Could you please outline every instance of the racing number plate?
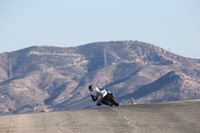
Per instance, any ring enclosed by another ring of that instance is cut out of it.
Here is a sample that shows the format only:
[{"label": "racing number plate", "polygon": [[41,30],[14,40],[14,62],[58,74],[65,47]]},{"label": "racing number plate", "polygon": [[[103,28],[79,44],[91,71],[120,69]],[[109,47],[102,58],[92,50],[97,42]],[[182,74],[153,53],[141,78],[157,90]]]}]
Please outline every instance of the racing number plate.
[{"label": "racing number plate", "polygon": [[107,91],[106,90],[102,90],[101,93],[102,93],[102,97],[105,97],[107,95]]}]

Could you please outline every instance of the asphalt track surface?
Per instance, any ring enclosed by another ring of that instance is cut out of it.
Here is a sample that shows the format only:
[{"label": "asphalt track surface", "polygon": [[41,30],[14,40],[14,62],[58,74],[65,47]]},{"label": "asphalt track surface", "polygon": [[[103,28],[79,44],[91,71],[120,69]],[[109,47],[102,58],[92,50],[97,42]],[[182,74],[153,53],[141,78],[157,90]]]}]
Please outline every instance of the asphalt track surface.
[{"label": "asphalt track surface", "polygon": [[112,107],[93,109],[76,110],[55,112],[44,113],[30,114],[14,115],[6,116],[0,116],[0,133],[200,133],[200,100],[196,100],[192,101],[186,101],[166,103],[152,104],[146,104],[127,106]]}]

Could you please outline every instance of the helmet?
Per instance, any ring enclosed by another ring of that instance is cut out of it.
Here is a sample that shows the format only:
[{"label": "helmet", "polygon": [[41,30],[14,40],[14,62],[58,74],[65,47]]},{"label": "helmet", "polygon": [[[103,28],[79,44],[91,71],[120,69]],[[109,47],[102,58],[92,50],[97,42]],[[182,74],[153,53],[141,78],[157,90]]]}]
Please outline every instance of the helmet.
[{"label": "helmet", "polygon": [[94,86],[93,85],[89,85],[88,87],[90,92],[93,87],[94,89]]}]

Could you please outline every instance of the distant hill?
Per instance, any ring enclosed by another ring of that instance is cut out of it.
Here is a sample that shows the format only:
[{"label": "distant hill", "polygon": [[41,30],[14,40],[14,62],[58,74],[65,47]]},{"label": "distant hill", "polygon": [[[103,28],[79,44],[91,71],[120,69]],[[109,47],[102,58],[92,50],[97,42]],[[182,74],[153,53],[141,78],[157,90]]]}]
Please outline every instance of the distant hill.
[{"label": "distant hill", "polygon": [[76,47],[65,48],[48,46],[36,46],[12,52],[0,54],[0,114],[9,114],[30,113],[43,108],[47,108],[51,111],[87,108],[91,108],[95,107],[95,103],[92,102],[88,91],[88,85],[92,84],[99,86],[103,86],[112,91],[120,102],[121,105],[126,104],[130,104],[130,98],[134,98],[139,103],[148,103],[174,101],[196,99],[200,99],[200,60],[187,58],[177,55],[151,44],[135,41],[113,41],[109,42],[100,42],[88,44]]}]

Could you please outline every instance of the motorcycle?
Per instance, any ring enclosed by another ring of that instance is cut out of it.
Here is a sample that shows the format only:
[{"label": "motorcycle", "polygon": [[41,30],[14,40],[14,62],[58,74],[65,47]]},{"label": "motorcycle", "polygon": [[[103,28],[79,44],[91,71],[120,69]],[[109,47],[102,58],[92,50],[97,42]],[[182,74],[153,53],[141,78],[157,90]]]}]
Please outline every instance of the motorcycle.
[{"label": "motorcycle", "polygon": [[113,105],[118,106],[119,106],[119,102],[118,102],[113,94],[109,92],[109,94],[107,90],[103,89],[100,94],[100,98],[98,98],[98,102],[112,107]]}]

